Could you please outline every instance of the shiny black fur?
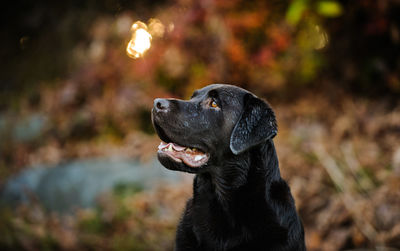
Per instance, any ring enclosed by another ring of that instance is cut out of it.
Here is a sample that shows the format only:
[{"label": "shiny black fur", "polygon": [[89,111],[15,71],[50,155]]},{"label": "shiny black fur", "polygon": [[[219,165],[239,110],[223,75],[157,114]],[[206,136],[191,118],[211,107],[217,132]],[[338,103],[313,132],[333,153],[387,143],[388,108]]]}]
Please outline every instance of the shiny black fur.
[{"label": "shiny black fur", "polygon": [[[210,160],[201,168],[191,168],[182,163],[178,163],[163,155],[159,155],[159,160],[165,167],[174,170],[196,173],[193,186],[193,197],[187,203],[186,208],[177,230],[175,250],[222,250],[305,250],[303,226],[296,212],[294,201],[287,184],[280,176],[278,160],[272,138],[278,133],[274,113],[268,104],[246,90],[228,85],[211,85],[195,92],[192,98],[187,101],[172,99],[156,99],[152,113],[153,124],[162,141],[176,143],[183,146],[194,147],[210,154]],[[209,105],[213,100],[218,104],[218,108],[214,108]]]}]

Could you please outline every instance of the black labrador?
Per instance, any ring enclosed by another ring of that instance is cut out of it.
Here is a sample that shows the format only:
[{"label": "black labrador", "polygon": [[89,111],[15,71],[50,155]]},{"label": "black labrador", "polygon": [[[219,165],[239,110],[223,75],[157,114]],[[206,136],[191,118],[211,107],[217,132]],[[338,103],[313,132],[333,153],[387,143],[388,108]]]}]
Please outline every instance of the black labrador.
[{"label": "black labrador", "polygon": [[175,250],[244,250],[305,250],[303,225],[296,211],[295,204],[288,185],[280,176],[278,161],[272,138],[277,134],[277,125],[273,110],[268,104],[253,94],[241,88],[229,85],[212,84],[194,92],[190,100],[166,99],[155,99],[152,117],[154,128],[162,141],[158,148],[158,159],[168,169],[187,172],[196,174],[193,186],[193,197],[189,200],[177,230]]}]

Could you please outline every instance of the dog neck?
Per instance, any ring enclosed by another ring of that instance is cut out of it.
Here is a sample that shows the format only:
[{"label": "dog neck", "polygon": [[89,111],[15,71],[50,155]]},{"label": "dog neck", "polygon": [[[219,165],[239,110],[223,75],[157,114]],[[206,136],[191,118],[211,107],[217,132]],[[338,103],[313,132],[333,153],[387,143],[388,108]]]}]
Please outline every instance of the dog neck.
[{"label": "dog neck", "polygon": [[199,189],[202,191],[194,191],[194,197],[199,193],[206,194],[215,197],[222,207],[228,211],[233,202],[232,199],[236,193],[243,193],[247,191],[251,191],[253,196],[265,198],[265,191],[272,182],[280,179],[279,165],[277,156],[274,145],[272,140],[269,140],[264,143],[249,150],[239,155],[230,155],[221,165],[212,167],[213,172],[197,175],[195,180],[194,189]]}]

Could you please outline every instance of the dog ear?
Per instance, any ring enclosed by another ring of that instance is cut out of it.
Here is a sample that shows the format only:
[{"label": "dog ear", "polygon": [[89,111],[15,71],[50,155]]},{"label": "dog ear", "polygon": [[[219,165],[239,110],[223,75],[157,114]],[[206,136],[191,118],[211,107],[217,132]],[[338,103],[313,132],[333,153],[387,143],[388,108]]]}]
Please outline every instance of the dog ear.
[{"label": "dog ear", "polygon": [[277,126],[274,113],[271,108],[267,103],[253,95],[249,94],[246,94],[244,102],[244,109],[231,134],[230,143],[230,148],[233,153],[237,155],[262,142],[273,138],[277,133]]}]

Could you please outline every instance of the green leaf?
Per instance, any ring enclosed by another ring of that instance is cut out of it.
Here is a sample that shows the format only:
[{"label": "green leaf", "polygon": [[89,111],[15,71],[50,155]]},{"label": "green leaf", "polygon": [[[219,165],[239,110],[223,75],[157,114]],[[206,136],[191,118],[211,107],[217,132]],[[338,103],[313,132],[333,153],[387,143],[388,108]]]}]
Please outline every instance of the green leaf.
[{"label": "green leaf", "polygon": [[307,8],[307,0],[293,0],[288,9],[286,13],[286,20],[289,24],[296,25],[300,20],[304,12]]},{"label": "green leaf", "polygon": [[343,10],[342,6],[337,2],[335,1],[321,1],[317,3],[316,10],[320,15],[327,17],[336,17],[342,14]]}]

